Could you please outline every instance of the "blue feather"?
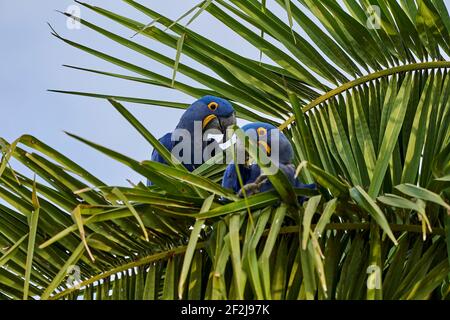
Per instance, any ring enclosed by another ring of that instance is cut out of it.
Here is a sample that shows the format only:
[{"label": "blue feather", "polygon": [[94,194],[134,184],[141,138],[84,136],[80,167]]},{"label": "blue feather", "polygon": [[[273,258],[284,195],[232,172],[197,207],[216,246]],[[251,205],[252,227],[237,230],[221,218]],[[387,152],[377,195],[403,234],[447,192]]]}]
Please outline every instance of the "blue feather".
[{"label": "blue feather", "polygon": [[[271,149],[274,145],[272,139],[277,139],[279,147],[277,156],[278,161],[277,163],[278,167],[286,176],[291,185],[297,188],[315,189],[317,188],[316,184],[303,184],[299,179],[295,177],[295,168],[292,163],[293,155],[293,149],[291,144],[287,137],[274,126],[270,124],[257,122],[259,123],[251,123],[242,127],[242,129],[250,138],[257,137],[258,141],[262,138],[260,133],[251,135],[252,131],[257,132],[268,133],[263,137]],[[237,176],[235,163],[232,163],[227,166],[222,182],[222,186],[237,193],[242,189]],[[240,164],[239,169],[242,179],[243,186],[254,184],[261,175],[261,169],[256,163],[248,166]],[[258,192],[266,192],[274,189],[272,184],[269,179],[260,179]],[[304,201],[305,197],[300,197],[300,202]],[[271,133],[275,133],[273,137]],[[266,131],[260,129],[262,128],[266,130]]]},{"label": "blue feather", "polygon": [[[208,159],[203,159],[203,152],[206,147],[211,147],[211,144],[217,144],[215,140],[209,141],[203,141],[203,132],[200,132],[200,135],[195,135],[195,123],[199,121],[201,125],[204,119],[211,115],[215,115],[216,124],[223,132],[230,125],[235,123],[234,109],[230,102],[222,98],[211,96],[205,96],[190,105],[183,114],[174,132],[166,133],[159,141],[171,152],[181,141],[174,141],[178,138],[173,134],[176,132],[177,136],[185,130],[189,132],[191,141],[189,142],[191,147],[190,161],[182,161],[187,170],[191,172],[204,163]],[[167,164],[166,162],[156,150],[152,150],[151,161]],[[195,149],[201,148],[201,157],[200,161],[196,161],[195,156]],[[153,184],[149,181],[146,183],[150,186]],[[184,156],[181,151],[180,157]],[[216,108],[212,108],[211,105],[216,106]]]}]

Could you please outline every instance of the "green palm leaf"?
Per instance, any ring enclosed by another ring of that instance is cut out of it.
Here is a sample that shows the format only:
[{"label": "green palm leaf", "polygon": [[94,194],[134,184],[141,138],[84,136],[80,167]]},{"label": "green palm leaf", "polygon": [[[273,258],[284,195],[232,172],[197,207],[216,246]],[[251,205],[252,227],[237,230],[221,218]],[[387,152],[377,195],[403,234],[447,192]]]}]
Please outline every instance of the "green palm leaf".
[{"label": "green palm leaf", "polygon": [[[219,185],[225,168],[221,154],[191,173],[175,161],[152,133],[119,102],[184,109],[191,104],[161,100],[156,97],[121,96],[71,90],[50,90],[60,93],[107,100],[164,158],[168,165],[134,159],[75,135],[70,136],[136,171],[143,180],[132,187],[106,185],[101,179],[35,137],[25,135],[11,143],[0,138],[0,299],[145,299],[447,299],[450,243],[449,223],[450,74],[450,16],[443,0],[396,1],[372,0],[275,1],[284,14],[272,11],[265,1],[203,1],[180,18],[166,17],[142,2],[127,0],[123,2],[149,18],[153,22],[135,20],[105,8],[76,2],[122,28],[129,38],[85,19],[78,19],[86,28],[131,52],[173,69],[172,78],[113,55],[107,46],[99,49],[62,37],[52,27],[52,34],[66,44],[129,72],[125,74],[95,68],[67,67],[103,76],[176,90],[195,98],[210,94],[230,99],[241,120],[269,122],[279,127],[293,143],[300,180],[318,183],[318,191],[292,188],[282,173],[269,176],[275,190],[242,199]],[[199,13],[224,26],[267,58],[262,62],[237,53],[191,29]],[[145,36],[177,52],[173,58],[138,42]],[[81,270],[76,287],[68,280],[74,265]],[[37,181],[14,169],[18,163],[37,176]],[[182,55],[201,65],[201,70],[181,60]],[[180,21],[191,14],[190,20],[183,26]],[[373,16],[373,8],[379,8],[380,17]],[[155,183],[151,188],[145,185],[146,178]],[[304,197],[304,204],[296,203],[299,196]],[[367,270],[381,270],[380,276]],[[187,81],[176,80],[181,73]]]}]

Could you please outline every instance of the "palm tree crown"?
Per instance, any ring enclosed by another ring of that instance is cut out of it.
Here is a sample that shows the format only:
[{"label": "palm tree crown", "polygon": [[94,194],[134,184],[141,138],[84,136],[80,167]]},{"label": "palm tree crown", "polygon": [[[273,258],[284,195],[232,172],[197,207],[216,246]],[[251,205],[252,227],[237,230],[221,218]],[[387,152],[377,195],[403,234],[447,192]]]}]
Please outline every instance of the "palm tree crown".
[{"label": "palm tree crown", "polygon": [[[320,184],[319,191],[292,187],[281,172],[269,178],[275,190],[242,198],[220,185],[225,165],[217,163],[222,154],[191,172],[176,163],[140,162],[74,134],[68,135],[135,170],[155,184],[149,188],[143,183],[130,187],[110,186],[37,138],[25,134],[14,142],[0,141],[3,154],[0,172],[0,299],[78,299],[228,299],[448,299],[450,292],[449,280],[450,216],[449,194],[450,180],[450,61],[450,19],[444,0],[369,0],[273,1],[286,12],[286,17],[278,17],[264,0],[205,0],[193,9],[187,26],[172,20],[134,0],[123,0],[153,21],[138,21],[87,3],[76,3],[123,26],[137,36],[125,38],[87,20],[76,18],[85,26],[110,40],[175,70],[171,78],[109,54],[105,48],[97,49],[72,41],[52,30],[53,35],[67,44],[131,72],[133,76],[92,69],[73,67],[87,72],[179,90],[195,99],[209,94],[230,100],[240,119],[269,123],[281,129],[294,146],[294,163],[303,182]],[[189,29],[189,24],[200,14],[211,15],[264,54],[270,63],[246,58]],[[106,99],[159,153],[170,157],[169,153],[122,103],[136,103],[182,109],[191,104],[84,92],[53,90],[57,92]],[[139,43],[139,37],[148,37],[176,50],[174,59]],[[32,170],[43,182],[36,181],[14,170],[8,163],[13,158]],[[179,61],[184,54],[218,76],[214,77]],[[195,81],[199,87],[176,80],[178,72]],[[296,201],[298,195],[309,198],[303,205]]]}]

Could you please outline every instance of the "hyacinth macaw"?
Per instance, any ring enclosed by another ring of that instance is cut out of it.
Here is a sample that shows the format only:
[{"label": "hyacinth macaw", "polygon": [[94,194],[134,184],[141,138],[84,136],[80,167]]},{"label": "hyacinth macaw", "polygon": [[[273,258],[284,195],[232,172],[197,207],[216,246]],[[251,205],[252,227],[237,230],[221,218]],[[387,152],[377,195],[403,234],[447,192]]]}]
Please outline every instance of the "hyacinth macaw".
[{"label": "hyacinth macaw", "polygon": [[[283,171],[291,184],[296,188],[301,188],[316,189],[316,184],[302,184],[295,176],[295,168],[292,163],[293,155],[293,149],[291,144],[287,137],[274,126],[266,123],[251,123],[242,127],[244,133],[257,143],[260,148],[264,151],[279,169]],[[250,164],[245,161],[245,163],[239,163],[238,166],[244,188],[242,188],[237,175],[235,162],[233,162],[228,165],[224,174],[222,182],[222,186],[233,191],[242,197],[244,190],[247,196],[261,192],[273,190],[273,186],[267,177],[261,171],[260,167],[256,163]],[[238,153],[243,151],[239,149],[244,147],[238,141],[236,149]],[[276,156],[273,151],[275,142],[278,144],[277,152]],[[246,161],[249,155],[246,154]]]},{"label": "hyacinth macaw", "polygon": [[[229,101],[213,96],[204,96],[189,106],[184,113],[174,131],[164,135],[159,141],[171,152],[177,144],[181,142],[184,138],[179,139],[179,133],[183,131],[189,132],[190,145],[191,145],[190,154],[190,161],[181,161],[186,168],[191,172],[204,163],[207,159],[195,157],[195,150],[199,148],[203,151],[207,146],[211,147],[211,144],[218,143],[214,140],[203,141],[202,137],[195,136],[195,125],[198,125],[201,131],[200,134],[202,136],[204,132],[214,130],[221,134],[225,135],[228,127],[236,124],[236,118],[234,109]],[[155,150],[152,153],[151,160],[160,163],[166,163],[162,156]],[[153,185],[149,180],[148,185]]]}]

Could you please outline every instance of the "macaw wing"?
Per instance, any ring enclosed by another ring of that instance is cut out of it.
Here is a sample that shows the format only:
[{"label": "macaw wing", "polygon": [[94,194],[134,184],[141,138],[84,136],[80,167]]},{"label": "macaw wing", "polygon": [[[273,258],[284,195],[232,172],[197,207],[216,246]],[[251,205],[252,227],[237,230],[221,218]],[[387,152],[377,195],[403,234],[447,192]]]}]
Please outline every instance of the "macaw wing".
[{"label": "macaw wing", "polygon": [[300,188],[311,189],[313,190],[317,188],[316,184],[303,184],[300,180],[300,179],[295,177],[296,170],[294,165],[292,164],[280,164],[280,169],[284,172],[288,179],[291,184],[296,188]]},{"label": "macaw wing", "polygon": [[[300,180],[299,178],[295,178],[294,184],[292,185],[296,188],[307,189],[315,190],[317,189],[317,185],[315,184],[303,184]],[[301,197],[298,197],[298,201],[302,206],[304,202],[308,200],[308,198],[303,196],[299,196]],[[295,168],[293,165],[289,165],[293,167],[288,169],[289,174],[290,176],[292,171],[293,172],[292,177],[295,177]]]},{"label": "macaw wing", "polygon": [[[165,146],[168,151],[172,151],[173,147],[173,142],[172,144],[171,138],[172,134],[171,133],[167,133],[161,138],[159,140],[160,143]],[[151,156],[151,161],[159,162],[160,163],[167,164],[167,163],[164,159],[159,153],[156,149],[154,149]]]},{"label": "macaw wing", "polygon": [[[295,187],[296,186],[295,171],[295,167],[291,164],[279,164],[279,169],[283,171],[286,176],[287,177],[290,184]],[[269,191],[274,189],[272,184],[268,178],[261,186],[260,191],[260,192],[264,192]]]},{"label": "macaw wing", "polygon": [[[236,169],[236,165],[234,163],[230,163],[227,167],[224,174],[222,182],[222,187],[232,190],[237,194],[241,188]],[[260,170],[258,166],[254,165],[247,167],[243,165],[239,165],[239,169],[243,185],[245,185],[249,183],[253,183],[260,174]]]},{"label": "macaw wing", "polygon": [[239,188],[238,187],[239,185],[238,178],[236,170],[236,167],[234,163],[230,163],[227,167],[224,173],[222,181],[222,186],[227,189],[233,190],[234,192],[238,192]]},{"label": "macaw wing", "polygon": [[[304,188],[313,190],[317,189],[317,188],[316,184],[304,184],[297,178],[295,178],[295,174],[296,170],[294,165],[292,164],[280,164],[279,166],[280,170],[282,170],[288,179],[291,185],[295,188]],[[274,189],[273,186],[269,180],[267,180],[262,184],[260,188],[260,192],[264,192],[269,191]],[[301,197],[299,199],[300,203],[303,203],[306,199],[307,198]]]}]

